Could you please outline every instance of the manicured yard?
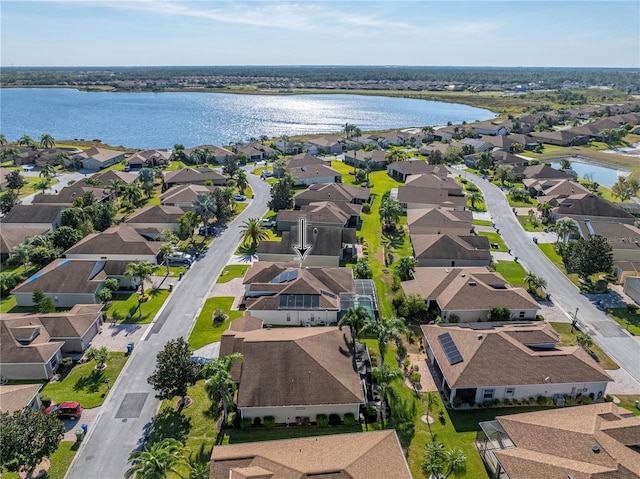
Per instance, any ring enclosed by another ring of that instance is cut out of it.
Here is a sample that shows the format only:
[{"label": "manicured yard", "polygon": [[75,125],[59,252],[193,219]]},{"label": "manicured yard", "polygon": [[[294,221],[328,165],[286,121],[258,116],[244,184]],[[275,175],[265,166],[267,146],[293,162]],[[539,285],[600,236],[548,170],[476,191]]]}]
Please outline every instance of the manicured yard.
[{"label": "manicured yard", "polygon": [[[556,331],[560,335],[561,345],[567,346],[568,345],[577,345],[575,334],[580,331],[575,327],[573,334],[571,331],[571,323],[550,322],[551,325]],[[600,365],[603,369],[619,369],[620,366],[604,352],[601,348],[594,344],[591,348],[592,356]]]},{"label": "manicured yard", "polygon": [[[185,265],[180,266],[173,266],[169,265],[169,273],[168,277],[178,277],[180,273],[186,274],[187,268]],[[162,265],[157,267],[154,273],[155,276],[159,276],[164,277],[167,275],[167,270],[166,266]]]},{"label": "manicured yard", "polygon": [[534,208],[534,210],[538,203],[537,199],[531,198],[526,199],[528,200],[523,201],[519,201],[513,200],[509,194],[507,194],[506,197],[508,201],[508,203],[511,207],[524,208]]},{"label": "manicured yard", "polygon": [[[228,328],[231,321],[243,315],[242,311],[231,310],[234,298],[232,297],[216,297],[207,299],[188,340],[191,349],[194,350],[216,341],[220,341],[222,333]],[[212,320],[213,314],[216,309],[221,309],[228,317],[224,323],[214,325]]]},{"label": "manicured yard", "polygon": [[499,234],[495,232],[479,232],[478,235],[487,237],[490,244],[496,243],[499,246],[496,248],[491,247],[491,251],[507,252],[508,248],[504,242]]},{"label": "manicured yard", "polygon": [[528,272],[523,268],[521,264],[517,263],[514,261],[497,261],[495,267],[496,271],[502,275],[512,286],[521,287],[525,287],[526,289],[526,284],[524,283],[524,279]]},{"label": "manicured yard", "polygon": [[226,265],[219,277],[217,281],[219,283],[224,283],[229,281],[235,278],[243,278],[245,275],[249,267],[249,265],[232,264],[234,265]]},{"label": "manicured yard", "polygon": [[562,259],[555,251],[552,243],[539,243],[538,246],[542,252],[546,255],[566,277],[580,289],[580,282],[579,278],[577,274],[567,274],[566,269],[562,260]]},{"label": "manicured yard", "polygon": [[59,381],[47,383],[40,392],[41,397],[48,396],[55,403],[66,401],[77,401],[86,409],[97,407],[103,403],[106,395],[107,387],[105,380],[109,380],[109,386],[113,385],[128,358],[125,352],[111,352],[106,369],[99,371],[95,369],[96,363],[92,361],[76,365],[66,377]]},{"label": "manicured yard", "polygon": [[633,335],[636,336],[640,336],[640,314],[635,314],[631,313],[625,308],[610,308],[605,312],[611,317],[619,324]]},{"label": "manicured yard", "polygon": [[[75,441],[61,441],[56,451],[49,457],[50,467],[45,477],[47,479],[63,479],[72,461],[79,446]],[[1,475],[2,479],[18,479],[19,477],[18,473],[8,472],[3,471]]]},{"label": "manicured yard", "polygon": [[105,317],[109,319],[124,320],[125,323],[144,324],[151,322],[169,295],[169,291],[165,289],[148,289],[145,294],[149,294],[149,300],[140,304],[138,302],[138,295],[135,293],[117,293],[109,307],[104,310]]},{"label": "manicured yard", "polygon": [[481,226],[485,226],[492,227],[493,225],[493,224],[490,220],[486,220],[474,219],[472,223],[474,225]]},{"label": "manicured yard", "polygon": [[546,226],[539,221],[535,220],[535,223],[531,223],[529,216],[517,215],[517,219],[525,231],[530,232],[542,232]]},{"label": "manicured yard", "polygon": [[620,399],[620,406],[625,408],[632,412],[637,416],[640,416],[640,410],[635,405],[635,401],[640,401],[640,395],[616,395],[616,397]]}]

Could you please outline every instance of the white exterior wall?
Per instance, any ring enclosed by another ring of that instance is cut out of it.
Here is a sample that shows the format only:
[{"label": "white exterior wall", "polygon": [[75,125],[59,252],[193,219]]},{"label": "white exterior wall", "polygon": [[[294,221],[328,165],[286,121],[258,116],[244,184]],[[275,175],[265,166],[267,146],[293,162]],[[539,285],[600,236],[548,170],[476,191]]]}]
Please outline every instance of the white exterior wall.
[{"label": "white exterior wall", "polygon": [[[78,304],[97,304],[99,303],[94,294],[82,294],[64,293],[54,294],[44,292],[45,296],[49,297],[53,300],[56,307],[66,307],[70,308]],[[34,306],[32,293],[22,292],[17,292],[13,295],[16,297],[16,304],[19,306]]]},{"label": "white exterior wall", "polygon": [[[460,317],[460,322],[482,322],[487,321],[489,309],[485,310],[452,310],[442,311],[441,317],[445,320],[448,320],[449,315],[454,314]],[[511,310],[511,320],[524,320],[531,319],[535,320],[538,310],[536,309],[531,309],[527,310]],[[524,317],[520,317],[520,312],[524,312]]]},{"label": "white exterior wall", "polygon": [[473,267],[480,266],[478,267],[486,266],[490,265],[491,261],[490,259],[484,260],[470,260],[450,259],[420,258],[416,258],[418,261],[418,267],[452,267],[452,262],[455,262],[455,267]]},{"label": "white exterior wall", "polygon": [[27,228],[32,229],[39,229],[53,231],[59,222],[59,216],[54,222],[54,224],[50,223],[7,223],[3,222],[1,226],[4,229],[23,229]]},{"label": "white exterior wall", "polygon": [[[302,263],[302,267],[339,267],[340,260],[339,256],[332,256],[310,255],[308,253]],[[262,253],[258,254],[258,261],[275,262],[282,262],[299,261],[299,258],[292,249],[292,254],[274,254]]]},{"label": "white exterior wall", "polygon": [[[478,387],[475,400],[477,404],[485,401],[484,396],[484,391],[490,388],[494,390],[493,398],[501,400],[508,399],[516,399],[537,398],[538,396],[551,397],[555,394],[575,397],[579,392],[583,397],[588,396],[593,393],[595,399],[604,397],[608,382],[601,382],[585,383],[581,382],[557,384],[553,383],[511,386],[492,386]],[[514,392],[513,395],[507,395],[506,389],[513,388]],[[452,399],[456,390],[452,388]]]},{"label": "white exterior wall", "polygon": [[338,311],[332,310],[316,310],[312,311],[306,310],[285,310],[277,311],[253,310],[249,309],[249,314],[263,320],[265,325],[269,324],[289,326],[301,326],[307,323],[312,325],[325,324],[329,325],[338,321]]},{"label": "white exterior wall", "polygon": [[625,281],[624,284],[623,292],[633,299],[636,303],[640,304],[640,277],[628,276]]},{"label": "white exterior wall", "polygon": [[[12,380],[38,380],[49,379],[58,367],[62,358],[61,348],[58,350],[47,363],[0,363],[0,376]],[[55,369],[52,365],[52,361],[55,361]]]},{"label": "white exterior wall", "polygon": [[65,253],[65,257],[68,259],[78,259],[101,260],[129,261],[138,262],[146,261],[157,265],[158,264],[156,255],[127,255],[115,253],[110,254],[108,253],[82,254],[71,254]]},{"label": "white exterior wall", "polygon": [[171,223],[143,223],[127,222],[126,225],[130,227],[137,228],[156,228],[161,231],[166,230],[177,230],[179,225],[175,222]]},{"label": "white exterior wall", "polygon": [[322,177],[312,177],[296,179],[296,186],[303,185],[310,186],[308,185],[315,184],[334,183],[336,176],[340,176],[338,173],[334,176]]},{"label": "white exterior wall", "polygon": [[274,416],[276,423],[296,423],[296,417],[302,417],[309,418],[310,422],[315,422],[318,414],[324,414],[328,416],[331,414],[339,414],[342,420],[346,413],[352,413],[357,421],[359,417],[359,410],[360,404],[337,404],[333,405],[309,405],[293,406],[251,407],[238,408],[242,418],[249,418],[253,419],[259,416],[262,420],[265,416]]}]

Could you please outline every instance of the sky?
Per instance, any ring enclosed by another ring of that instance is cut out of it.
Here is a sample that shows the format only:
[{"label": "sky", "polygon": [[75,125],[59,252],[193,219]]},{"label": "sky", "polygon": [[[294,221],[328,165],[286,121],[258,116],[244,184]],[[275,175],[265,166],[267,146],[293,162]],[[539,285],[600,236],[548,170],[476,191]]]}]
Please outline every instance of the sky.
[{"label": "sky", "polygon": [[169,66],[198,65],[382,65],[604,67],[640,67],[640,0],[609,1],[521,0],[431,1],[299,0],[295,2],[273,0],[257,1],[158,1],[136,0],[94,1],[72,0],[0,0],[0,66]]}]

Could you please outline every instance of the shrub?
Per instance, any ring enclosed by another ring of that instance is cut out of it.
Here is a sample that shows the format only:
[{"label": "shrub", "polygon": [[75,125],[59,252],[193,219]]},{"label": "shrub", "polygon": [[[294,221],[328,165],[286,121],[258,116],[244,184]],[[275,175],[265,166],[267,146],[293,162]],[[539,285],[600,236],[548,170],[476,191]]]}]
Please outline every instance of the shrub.
[{"label": "shrub", "polygon": [[72,368],[73,366],[73,358],[72,358],[68,356],[66,357],[65,357],[61,360],[60,365],[66,370],[68,370]]},{"label": "shrub", "polygon": [[564,395],[565,405],[572,405],[573,403],[573,397],[568,395],[566,396],[565,397]]},{"label": "shrub", "polygon": [[610,394],[606,394],[604,400],[605,398],[605,402],[613,402],[613,398],[614,399],[612,395]]},{"label": "shrub", "polygon": [[405,357],[402,361],[402,366],[405,371],[408,370],[408,369],[411,364],[411,360],[407,357]]},{"label": "shrub", "polygon": [[216,309],[213,314],[213,323],[216,324],[220,324],[224,322],[227,318],[227,315],[220,309]]},{"label": "shrub", "polygon": [[240,422],[240,428],[243,429],[249,429],[252,425],[252,420],[249,418],[242,418]]},{"label": "shrub", "polygon": [[482,403],[482,407],[488,408],[494,405],[492,400],[487,400]]},{"label": "shrub", "polygon": [[545,405],[547,402],[547,398],[541,395],[536,398],[537,405]]},{"label": "shrub", "polygon": [[378,410],[376,406],[367,406],[364,411],[364,415],[367,421],[369,422],[373,422],[377,420],[378,412]]},{"label": "shrub", "polygon": [[399,359],[401,359],[401,360],[407,356],[407,347],[402,343],[398,345],[396,354]]},{"label": "shrub", "polygon": [[511,400],[509,398],[505,398],[503,401],[504,405],[511,405]]},{"label": "shrub", "polygon": [[458,323],[460,322],[460,318],[458,315],[454,314],[450,314],[448,318],[448,322],[451,323]]},{"label": "shrub", "polygon": [[371,207],[370,203],[363,203],[362,206],[362,213],[370,213],[371,209]]},{"label": "shrub", "polygon": [[236,428],[240,425],[240,415],[236,412],[231,412],[228,416],[227,420],[227,424],[229,427]]},{"label": "shrub", "polygon": [[420,383],[421,378],[421,374],[418,372],[413,372],[409,377],[409,378],[411,382],[416,384]]},{"label": "shrub", "polygon": [[262,421],[260,417],[255,417],[253,421],[253,426],[257,428],[262,426]]},{"label": "shrub", "polygon": [[342,420],[339,414],[336,414],[334,413],[329,415],[329,421],[328,419],[329,425],[340,425],[342,424]]},{"label": "shrub", "polygon": [[628,303],[626,306],[627,311],[631,314],[637,314],[639,309],[637,305]]},{"label": "shrub", "polygon": [[591,397],[587,396],[583,396],[582,398],[582,402],[584,405],[588,405],[593,403],[593,399]]},{"label": "shrub", "polygon": [[460,397],[456,396],[453,400],[453,406],[456,407],[456,408],[461,406],[462,404],[462,400]]},{"label": "shrub", "polygon": [[356,420],[354,414],[352,413],[345,413],[344,418],[344,425],[347,426],[353,426],[356,424]]},{"label": "shrub", "polygon": [[265,416],[263,420],[264,427],[267,428],[273,428],[275,425],[276,424],[275,417],[271,416]]},{"label": "shrub", "polygon": [[41,396],[41,398],[40,398],[42,403],[45,408],[52,404],[52,400],[50,397],[46,396]]},{"label": "shrub", "polygon": [[492,401],[492,403],[495,407],[496,406],[500,404],[500,400],[498,398],[494,398]]},{"label": "shrub", "polygon": [[316,422],[319,427],[327,427],[329,424],[328,416],[324,414],[318,414],[316,418]]},{"label": "shrub", "polygon": [[[393,292],[397,292],[401,290],[402,287],[400,278],[399,277],[394,275],[392,281],[391,288]],[[404,298],[404,294],[403,292],[403,296]]]}]

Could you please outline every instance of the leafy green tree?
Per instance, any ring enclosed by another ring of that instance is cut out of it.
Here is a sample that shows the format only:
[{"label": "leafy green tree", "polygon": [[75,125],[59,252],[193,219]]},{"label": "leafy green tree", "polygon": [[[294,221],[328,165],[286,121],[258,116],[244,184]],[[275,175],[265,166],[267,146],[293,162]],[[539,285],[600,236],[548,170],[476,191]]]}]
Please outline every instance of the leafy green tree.
[{"label": "leafy green tree", "polygon": [[399,149],[390,149],[385,155],[385,159],[387,162],[387,164],[397,162],[406,161],[408,157],[407,153],[403,150]]},{"label": "leafy green tree", "polygon": [[285,179],[281,179],[271,186],[271,199],[268,203],[269,208],[276,212],[280,211],[282,209],[290,209],[294,207],[293,194],[294,194],[291,183]]},{"label": "leafy green tree", "polygon": [[94,347],[90,347],[86,352],[86,356],[91,362],[91,360],[96,362],[97,369],[103,369],[104,365],[110,358],[110,353],[106,347],[107,346],[103,346],[99,348]]},{"label": "leafy green tree", "polygon": [[104,231],[113,225],[116,214],[116,209],[110,201],[105,201],[101,202],[98,202],[92,205],[91,210],[91,217],[93,225],[97,231]]},{"label": "leafy green tree", "polygon": [[119,283],[118,279],[114,278],[108,278],[104,283],[104,287],[112,292],[116,292],[119,288]]},{"label": "leafy green tree", "polygon": [[203,374],[207,379],[205,383],[205,391],[212,402],[212,410],[221,406],[222,410],[222,427],[226,427],[228,412],[235,407],[233,398],[236,390],[236,384],[231,375],[231,368],[236,361],[243,361],[243,356],[239,353],[234,353],[226,356],[217,358],[204,366],[203,370]]},{"label": "leafy green tree", "polygon": [[380,397],[382,417],[382,422],[383,428],[385,422],[387,405],[390,399],[398,400],[399,396],[396,390],[391,386],[392,382],[402,378],[403,374],[401,370],[397,368],[389,366],[388,364],[383,362],[379,367],[374,367],[372,370],[372,374],[376,381]]},{"label": "leafy green tree", "polygon": [[478,153],[477,160],[477,166],[479,170],[486,170],[492,167],[495,160],[495,158],[492,152],[488,150]]},{"label": "leafy green tree", "polygon": [[405,281],[413,279],[413,273],[415,269],[419,262],[413,257],[409,256],[400,258],[399,262],[396,266],[396,271],[401,281]]},{"label": "leafy green tree", "polygon": [[20,203],[18,191],[14,190],[10,190],[0,195],[0,213],[6,214],[12,210],[14,206]]},{"label": "leafy green tree", "polygon": [[46,245],[39,245],[34,247],[30,255],[30,262],[40,268],[44,267],[50,263],[55,259],[59,258],[62,254],[62,250],[58,248],[53,247],[48,241]]},{"label": "leafy green tree", "polygon": [[134,207],[138,206],[143,196],[142,190],[137,185],[133,184],[128,184],[130,185],[126,185],[122,191],[122,196],[125,201],[127,201]]},{"label": "leafy green tree", "polygon": [[384,229],[394,229],[397,222],[398,223],[402,214],[402,205],[398,201],[394,199],[389,196],[383,196],[381,203],[379,207],[379,212],[380,216],[383,220],[384,224]]},{"label": "leafy green tree", "polygon": [[6,175],[7,188],[14,190],[20,191],[21,188],[25,186],[27,182],[24,178],[20,173],[19,170],[13,170]]},{"label": "leafy green tree", "polygon": [[257,247],[258,242],[266,240],[269,236],[269,232],[267,230],[263,229],[260,223],[260,219],[256,218],[251,218],[246,221],[242,225],[240,233],[244,242],[250,240],[252,247]]},{"label": "leafy green tree", "polygon": [[56,144],[55,140],[52,135],[51,135],[47,133],[41,135],[40,140],[40,144],[41,148],[54,148]]},{"label": "leafy green tree", "polygon": [[428,163],[431,165],[439,165],[443,163],[444,159],[443,155],[442,155],[441,151],[437,150],[434,150],[429,153],[428,158]]},{"label": "leafy green tree", "polygon": [[46,415],[40,411],[36,411],[26,408],[10,414],[6,412],[0,415],[0,465],[5,465],[11,462],[15,461],[20,470],[29,475],[44,458],[52,455],[57,449],[65,431],[63,422],[53,416]]},{"label": "leafy green tree", "polygon": [[155,186],[156,174],[153,168],[142,168],[139,173],[138,178],[143,188],[146,193],[148,198],[150,197],[154,187]]},{"label": "leafy green tree", "polygon": [[611,246],[604,237],[597,235],[593,235],[586,239],[582,238],[568,243],[569,248],[568,255],[567,269],[571,272],[577,273],[581,278],[585,279],[593,274],[602,272],[607,273],[611,272],[613,265],[613,255]]},{"label": "leafy green tree", "polygon": [[131,278],[134,285],[138,285],[141,289],[141,293],[144,293],[144,282],[150,279],[156,269],[155,265],[149,262],[139,262],[135,263],[129,263],[126,267],[124,274],[124,278]]},{"label": "leafy green tree", "polygon": [[163,243],[160,248],[160,251],[163,255],[165,259],[166,271],[167,276],[169,276],[170,272],[170,262],[167,258],[173,253],[174,249],[173,245],[170,243]]},{"label": "leafy green tree", "polygon": [[157,394],[156,395],[157,399],[167,400],[177,396],[181,397],[179,405],[180,410],[184,405],[188,387],[194,385],[200,376],[201,368],[198,363],[190,360],[192,352],[189,348],[189,344],[181,337],[166,343],[163,349],[158,353],[156,361],[156,368],[154,372],[148,379],[148,383],[152,385]]},{"label": "leafy green tree", "polygon": [[568,170],[571,169],[571,162],[570,160],[566,158],[562,158],[559,163],[560,164],[560,168],[564,170],[564,169]]},{"label": "leafy green tree", "polygon": [[370,266],[368,259],[365,257],[360,257],[357,261],[352,267],[353,275],[355,279],[373,279],[373,273]]},{"label": "leafy green tree", "polygon": [[63,152],[57,154],[54,160],[54,164],[57,166],[67,166],[70,164],[71,160],[68,154]]},{"label": "leafy green tree", "polygon": [[576,334],[576,341],[585,351],[590,352],[591,348],[592,347],[594,343],[592,338],[587,334],[585,333],[579,332],[577,333]]},{"label": "leafy green tree", "polygon": [[63,251],[68,249],[80,241],[83,237],[82,233],[78,230],[68,226],[61,226],[50,235],[52,244],[55,246],[54,247],[62,249]]},{"label": "leafy green tree", "polygon": [[389,319],[381,318],[377,321],[368,323],[360,330],[362,335],[372,334],[376,337],[381,358],[381,363],[384,363],[389,341],[394,341],[397,345],[402,344],[402,335],[407,332],[407,328],[404,322],[401,318],[391,318]]},{"label": "leafy green tree", "polygon": [[60,221],[60,226],[67,226],[75,229],[79,229],[81,224],[85,222],[86,220],[85,214],[82,208],[76,207],[72,207],[66,209],[62,211]]},{"label": "leafy green tree", "polygon": [[32,301],[36,306],[40,304],[44,299],[46,297],[42,290],[40,288],[36,287],[35,287],[32,293]]},{"label": "leafy green tree", "polygon": [[112,299],[113,295],[111,290],[107,288],[103,287],[101,289],[97,291],[96,296],[97,299],[101,302],[102,302],[105,307]]},{"label": "leafy green tree", "polygon": [[178,223],[179,227],[178,232],[179,237],[183,239],[187,237],[192,237],[194,233],[194,230],[198,225],[200,221],[197,215],[192,211],[187,211],[178,219]]},{"label": "leafy green tree", "polygon": [[450,146],[445,150],[444,157],[445,161],[450,164],[459,162],[462,157],[462,147],[456,146]]},{"label": "leafy green tree", "polygon": [[211,218],[215,217],[217,210],[217,204],[215,198],[211,194],[205,193],[198,193],[195,200],[193,204],[195,214],[199,216],[202,220],[203,224],[205,227],[205,236],[208,236],[207,226]]},{"label": "leafy green tree", "polygon": [[425,457],[421,466],[424,476],[431,478],[446,479],[450,477],[462,477],[467,473],[466,461],[466,457],[462,451],[457,449],[445,449],[444,444],[436,441],[431,441],[425,445]]},{"label": "leafy green tree", "polygon": [[129,457],[129,461],[132,465],[125,473],[125,479],[135,478],[136,479],[165,479],[174,475],[178,477],[182,477],[181,473],[183,466],[187,465],[183,444],[174,438],[166,438],[158,442],[151,444],[147,443],[142,450],[137,450],[131,453]]},{"label": "leafy green tree", "polygon": [[637,194],[637,192],[640,187],[638,181],[633,178],[628,178],[623,176],[619,176],[616,182],[612,187],[611,190],[614,195],[620,198],[623,202],[628,200]]},{"label": "leafy green tree", "polygon": [[30,259],[30,256],[33,250],[33,246],[24,242],[13,247],[10,252],[9,256],[12,261],[19,262],[23,265],[25,274],[27,273],[27,265]]},{"label": "leafy green tree", "polygon": [[368,310],[364,306],[360,305],[355,308],[350,307],[338,322],[338,325],[341,330],[344,325],[349,326],[352,336],[352,342],[353,350],[355,351],[357,339],[361,331],[367,323],[373,320]]},{"label": "leafy green tree", "polygon": [[38,304],[37,305],[37,309],[39,313],[50,313],[55,312],[56,309],[54,301],[51,297],[47,296],[45,296],[42,301]]},{"label": "leafy green tree", "polygon": [[183,144],[175,144],[173,150],[171,158],[173,160],[183,160],[184,158],[184,152],[185,148]]},{"label": "leafy green tree", "polygon": [[239,169],[238,160],[237,155],[226,155],[223,161],[223,166],[222,170],[223,174],[230,177],[234,177]]},{"label": "leafy green tree", "polygon": [[15,287],[18,282],[16,275],[10,272],[0,272],[0,296],[4,297],[9,294],[10,291]]},{"label": "leafy green tree", "polygon": [[41,190],[43,195],[45,193],[47,189],[51,186],[52,182],[51,178],[45,177],[38,182],[32,185],[35,190]]},{"label": "leafy green tree", "polygon": [[489,310],[487,320],[490,321],[509,321],[511,318],[511,312],[508,308],[504,307],[493,307]]}]

